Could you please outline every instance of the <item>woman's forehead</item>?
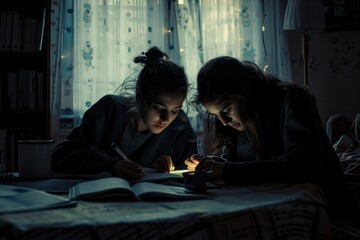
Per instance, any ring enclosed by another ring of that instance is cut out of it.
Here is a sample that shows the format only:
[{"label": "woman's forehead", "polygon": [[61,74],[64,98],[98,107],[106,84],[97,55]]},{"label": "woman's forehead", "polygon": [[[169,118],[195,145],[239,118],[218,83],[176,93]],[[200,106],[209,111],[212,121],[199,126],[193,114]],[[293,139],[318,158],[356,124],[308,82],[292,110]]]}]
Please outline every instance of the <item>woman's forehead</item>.
[{"label": "woman's forehead", "polygon": [[204,108],[205,107],[209,113],[216,114],[220,112],[224,108],[231,103],[233,102],[229,100],[223,100],[225,101],[217,102],[208,102],[203,104]]},{"label": "woman's forehead", "polygon": [[154,98],[152,102],[156,104],[162,105],[169,108],[181,108],[184,100],[184,96],[180,93],[162,93],[164,94],[159,94]]}]

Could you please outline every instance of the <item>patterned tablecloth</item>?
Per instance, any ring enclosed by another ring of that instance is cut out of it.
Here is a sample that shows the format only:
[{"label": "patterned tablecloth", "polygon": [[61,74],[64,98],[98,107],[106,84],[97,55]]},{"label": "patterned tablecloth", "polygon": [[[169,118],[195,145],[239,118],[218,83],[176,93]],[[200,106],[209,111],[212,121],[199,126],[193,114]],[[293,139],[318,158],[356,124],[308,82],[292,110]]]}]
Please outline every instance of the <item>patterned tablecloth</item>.
[{"label": "patterned tablecloth", "polygon": [[0,239],[50,239],[54,240],[59,239],[128,239],[251,239],[282,239],[291,237],[291,239],[328,239],[331,235],[329,222],[323,193],[317,186],[310,184],[289,185],[281,184],[263,184],[259,185],[214,189],[207,191],[211,199],[183,201],[165,201],[149,202],[141,201],[85,202],[81,201],[74,207],[37,211],[22,213],[0,215]]}]

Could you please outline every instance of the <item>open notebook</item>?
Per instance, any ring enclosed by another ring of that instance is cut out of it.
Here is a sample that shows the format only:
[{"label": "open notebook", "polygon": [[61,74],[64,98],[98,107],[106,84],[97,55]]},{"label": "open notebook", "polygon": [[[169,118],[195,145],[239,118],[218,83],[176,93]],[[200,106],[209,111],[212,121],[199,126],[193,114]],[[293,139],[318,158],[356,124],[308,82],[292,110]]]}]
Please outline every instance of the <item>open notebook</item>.
[{"label": "open notebook", "polygon": [[94,200],[97,199],[124,200],[174,200],[201,199],[209,197],[205,194],[198,194],[190,192],[183,187],[166,185],[165,184],[143,181],[132,184],[125,180],[117,177],[108,177],[110,178],[105,178],[79,183],[69,189],[69,195],[70,199]]}]

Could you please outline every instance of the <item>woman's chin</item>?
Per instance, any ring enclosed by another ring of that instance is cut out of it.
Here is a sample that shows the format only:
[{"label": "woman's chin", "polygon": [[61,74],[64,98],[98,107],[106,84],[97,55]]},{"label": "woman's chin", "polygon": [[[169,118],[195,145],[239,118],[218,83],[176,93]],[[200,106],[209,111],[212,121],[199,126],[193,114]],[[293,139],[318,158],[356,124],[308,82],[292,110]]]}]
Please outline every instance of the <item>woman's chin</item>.
[{"label": "woman's chin", "polygon": [[153,127],[149,130],[154,134],[160,134],[165,128],[166,127],[161,128],[157,127]]}]

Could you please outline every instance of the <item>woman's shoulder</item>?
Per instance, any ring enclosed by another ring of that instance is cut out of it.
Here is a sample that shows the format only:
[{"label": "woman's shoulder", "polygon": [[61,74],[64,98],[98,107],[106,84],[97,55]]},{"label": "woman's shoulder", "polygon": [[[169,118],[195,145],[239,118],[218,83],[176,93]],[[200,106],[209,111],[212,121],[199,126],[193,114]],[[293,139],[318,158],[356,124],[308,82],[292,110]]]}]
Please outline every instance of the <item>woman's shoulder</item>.
[{"label": "woman's shoulder", "polygon": [[285,94],[288,101],[296,102],[301,101],[304,105],[306,102],[310,102],[308,103],[315,101],[315,99],[314,97],[306,86],[298,85],[297,85],[293,84],[295,85],[290,85],[284,88],[285,90]]},{"label": "woman's shoulder", "polygon": [[180,110],[177,117],[176,116],[176,120],[184,123],[188,123],[190,124],[189,118],[188,116],[183,109],[180,109]]},{"label": "woman's shoulder", "polygon": [[122,104],[130,104],[132,102],[132,98],[119,95],[112,94],[108,94],[101,97],[99,101],[108,102],[110,102]]},{"label": "woman's shoulder", "polygon": [[110,107],[111,106],[115,106],[126,109],[130,108],[134,103],[133,99],[131,97],[127,97],[118,95],[110,94],[106,94],[108,95],[105,95],[98,100],[97,104],[106,106]]}]

